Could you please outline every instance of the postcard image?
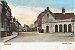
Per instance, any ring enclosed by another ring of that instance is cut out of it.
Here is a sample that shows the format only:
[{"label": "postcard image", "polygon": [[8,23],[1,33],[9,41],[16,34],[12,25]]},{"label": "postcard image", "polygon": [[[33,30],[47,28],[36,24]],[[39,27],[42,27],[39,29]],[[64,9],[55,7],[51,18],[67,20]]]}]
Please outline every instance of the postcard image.
[{"label": "postcard image", "polygon": [[[33,43],[32,46],[33,44],[38,45],[34,43],[37,43],[42,46],[42,43],[45,43],[51,46],[52,44],[55,45],[55,46],[57,49],[51,49],[54,50],[74,50],[75,47],[74,46],[75,42],[74,44],[75,40],[75,13],[74,13],[75,11],[74,0],[60,0],[62,1],[58,0],[0,0],[0,41],[3,45],[4,43],[4,46],[10,45],[11,47],[13,44],[14,43],[19,43],[16,45],[19,45],[21,43],[27,44],[28,43]],[[64,49],[60,49],[61,47],[66,48]],[[35,48],[39,48],[37,47],[32,47]],[[8,49],[11,50],[13,49]],[[57,48],[56,46],[57,45]]]}]

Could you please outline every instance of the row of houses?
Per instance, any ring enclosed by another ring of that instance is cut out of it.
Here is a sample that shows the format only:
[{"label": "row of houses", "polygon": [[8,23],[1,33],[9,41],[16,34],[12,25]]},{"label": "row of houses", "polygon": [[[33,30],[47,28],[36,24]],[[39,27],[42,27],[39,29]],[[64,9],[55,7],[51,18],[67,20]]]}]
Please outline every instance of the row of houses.
[{"label": "row of houses", "polygon": [[73,33],[74,35],[75,31],[75,18],[74,13],[69,13],[71,12],[66,13],[64,8],[62,8],[62,12],[58,13],[54,13],[49,10],[49,7],[46,8],[48,9],[46,9],[38,15],[37,19],[34,23],[36,31],[39,32],[53,33],[61,33],[59,32],[64,33]]},{"label": "row of houses", "polygon": [[21,27],[20,29],[21,25],[16,18],[12,16],[11,10],[6,1],[0,1],[0,27],[1,37],[11,36],[13,34],[11,33],[15,31],[16,32],[21,31]]},{"label": "row of houses", "polygon": [[27,25],[25,23],[22,31],[25,32],[30,32],[31,30],[31,28]]}]

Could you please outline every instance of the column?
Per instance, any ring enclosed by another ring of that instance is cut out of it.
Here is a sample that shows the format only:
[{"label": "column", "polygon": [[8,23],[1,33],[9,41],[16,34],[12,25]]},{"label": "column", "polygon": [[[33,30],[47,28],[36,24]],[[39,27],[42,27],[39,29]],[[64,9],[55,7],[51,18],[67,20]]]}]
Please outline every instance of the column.
[{"label": "column", "polygon": [[59,24],[58,26],[58,33],[59,31]]},{"label": "column", "polygon": [[67,25],[67,33],[68,31],[68,23]]},{"label": "column", "polygon": [[64,32],[64,25],[62,23],[62,32]]},{"label": "column", "polygon": [[73,33],[73,24],[71,24],[72,26],[71,27]]},{"label": "column", "polygon": [[73,27],[74,31],[74,35],[75,33],[75,21],[74,24],[74,29]]},{"label": "column", "polygon": [[72,33],[75,33],[75,24],[73,22],[72,25]]}]

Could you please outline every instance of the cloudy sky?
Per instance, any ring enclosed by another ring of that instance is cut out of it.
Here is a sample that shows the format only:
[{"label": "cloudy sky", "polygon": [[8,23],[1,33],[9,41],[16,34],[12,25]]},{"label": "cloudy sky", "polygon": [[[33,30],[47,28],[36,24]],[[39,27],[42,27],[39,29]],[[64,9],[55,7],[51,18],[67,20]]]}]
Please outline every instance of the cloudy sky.
[{"label": "cloudy sky", "polygon": [[10,7],[12,11],[12,15],[16,17],[22,25],[23,26],[25,24],[29,25],[33,23],[37,18],[37,17],[40,13],[40,12],[44,11],[44,9],[48,6],[49,6],[51,11],[54,12],[60,12],[59,9],[60,11],[63,6],[66,10],[66,12],[73,12],[75,7],[74,4],[74,0],[60,0],[62,1],[58,0],[5,0],[9,3],[8,4]]}]

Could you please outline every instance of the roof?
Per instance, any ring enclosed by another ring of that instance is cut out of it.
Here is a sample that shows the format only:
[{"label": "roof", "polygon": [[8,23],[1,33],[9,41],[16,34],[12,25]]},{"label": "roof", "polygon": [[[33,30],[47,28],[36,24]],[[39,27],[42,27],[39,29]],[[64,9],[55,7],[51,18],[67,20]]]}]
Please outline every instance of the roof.
[{"label": "roof", "polygon": [[48,12],[53,16],[55,15],[49,10],[45,10],[45,11],[40,13],[39,16],[43,16]]},{"label": "roof", "polygon": [[75,18],[74,15],[74,13],[64,13],[66,14],[58,13],[54,13],[55,17],[55,19],[60,19],[61,20],[68,19]]},{"label": "roof", "polygon": [[37,19],[34,23],[34,24],[37,23]]},{"label": "roof", "polygon": [[75,18],[74,15],[74,13],[64,13],[66,14],[60,13],[53,13],[49,10],[45,10],[45,11],[40,13],[38,17],[41,16],[43,16],[48,12],[56,19],[62,20],[67,19]]}]

